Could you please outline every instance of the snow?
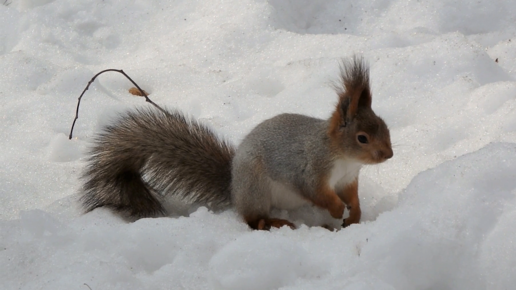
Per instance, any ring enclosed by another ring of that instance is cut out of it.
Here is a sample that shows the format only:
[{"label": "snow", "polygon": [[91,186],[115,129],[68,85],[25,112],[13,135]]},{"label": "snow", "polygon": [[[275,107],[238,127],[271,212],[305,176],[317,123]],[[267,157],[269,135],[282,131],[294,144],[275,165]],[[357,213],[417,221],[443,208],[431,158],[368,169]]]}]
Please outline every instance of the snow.
[{"label": "snow", "polygon": [[[516,3],[505,1],[436,0],[427,2],[394,0],[357,1],[259,0],[221,1],[9,0],[0,5],[0,219],[0,289],[263,289],[513,289],[516,282],[516,29]],[[118,112],[146,104],[143,99],[126,93],[132,85],[118,73],[102,74],[84,96],[72,141],[67,139],[79,95],[94,74],[106,68],[124,69],[161,106],[176,108],[205,123],[236,145],[258,122],[286,111],[327,119],[337,99],[329,84],[337,78],[339,59],[361,54],[371,65],[373,108],[390,126],[395,156],[383,165],[366,167],[361,170],[359,191],[363,215],[361,223],[333,233],[316,225],[336,223],[328,214],[308,206],[294,211],[276,211],[275,216],[292,219],[299,229],[280,228],[265,232],[252,232],[232,210],[214,213],[203,207],[175,212],[172,217],[139,220],[130,224],[104,208],[83,215],[77,201],[88,146],[101,127],[111,122]]]}]

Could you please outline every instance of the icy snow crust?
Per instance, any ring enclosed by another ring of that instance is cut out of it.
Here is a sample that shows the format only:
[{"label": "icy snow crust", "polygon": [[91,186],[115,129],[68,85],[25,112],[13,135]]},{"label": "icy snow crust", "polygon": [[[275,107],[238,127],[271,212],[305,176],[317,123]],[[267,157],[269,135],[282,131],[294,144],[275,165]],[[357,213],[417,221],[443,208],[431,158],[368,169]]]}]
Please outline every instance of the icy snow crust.
[{"label": "icy snow crust", "polygon": [[[300,289],[514,289],[516,278],[516,118],[516,2],[453,0],[421,1],[305,1],[261,0],[217,1],[10,0],[0,7],[0,163],[0,289]],[[329,84],[337,78],[339,60],[357,53],[363,55],[371,64],[373,108],[390,125],[395,158],[379,166],[366,167],[361,171],[359,191],[363,214],[362,223],[336,232],[313,226],[334,222],[327,214],[311,207],[289,212],[279,210],[275,215],[293,220],[300,228],[294,231],[285,228],[253,233],[232,210],[214,214],[203,207],[196,209],[179,207],[172,217],[140,220],[130,224],[103,208],[83,215],[77,203],[86,151],[96,132],[115,118],[118,112],[145,105],[143,100],[127,94],[131,84],[117,73],[101,75],[84,97],[73,141],[67,139],[78,95],[93,75],[106,67],[123,69],[161,105],[180,110],[209,125],[236,145],[258,122],[288,111],[327,119],[337,99]]]}]

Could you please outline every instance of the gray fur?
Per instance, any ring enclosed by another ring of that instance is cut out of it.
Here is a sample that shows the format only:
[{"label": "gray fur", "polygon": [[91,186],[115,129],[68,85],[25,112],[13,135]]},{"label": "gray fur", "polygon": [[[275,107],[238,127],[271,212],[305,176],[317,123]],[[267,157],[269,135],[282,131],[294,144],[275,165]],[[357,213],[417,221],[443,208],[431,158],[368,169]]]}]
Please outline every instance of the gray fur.
[{"label": "gray fur", "polygon": [[152,109],[138,109],[126,113],[114,124],[107,127],[96,139],[90,154],[88,166],[84,175],[83,195],[81,201],[87,212],[101,206],[109,207],[125,215],[139,218],[163,215],[167,214],[162,206],[162,199],[172,195],[207,205],[215,209],[230,206],[230,196],[231,162],[235,149],[227,143],[219,139],[205,126],[184,117],[181,113],[173,111],[165,113]]},{"label": "gray fur", "polygon": [[239,147],[233,161],[232,197],[238,212],[248,220],[253,220],[261,218],[267,218],[271,209],[270,180],[278,181],[307,198],[312,198],[316,191],[318,177],[328,173],[333,162],[334,158],[329,149],[330,143],[327,131],[328,125],[327,121],[296,114],[282,114],[265,121],[260,124],[247,135]]}]

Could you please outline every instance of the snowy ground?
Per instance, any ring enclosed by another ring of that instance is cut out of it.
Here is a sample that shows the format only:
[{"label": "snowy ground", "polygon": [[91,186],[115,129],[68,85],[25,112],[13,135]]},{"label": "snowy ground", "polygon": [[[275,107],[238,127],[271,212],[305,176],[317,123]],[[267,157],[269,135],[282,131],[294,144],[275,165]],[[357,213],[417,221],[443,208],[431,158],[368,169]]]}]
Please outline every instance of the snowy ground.
[{"label": "snowy ground", "polygon": [[[458,0],[419,1],[387,0],[366,1],[250,0],[227,1],[109,0],[1,0],[0,15],[0,289],[280,289],[513,289],[516,282],[516,13],[515,1],[480,1]],[[162,106],[177,108],[206,123],[236,144],[257,122],[286,111],[327,118],[337,98],[328,84],[337,77],[339,59],[357,53],[363,55],[371,64],[373,108],[390,125],[395,155],[388,163],[362,169],[360,189],[363,223],[335,232],[308,226],[323,223],[329,216],[310,208],[276,214],[291,218],[301,227],[295,231],[285,228],[264,232],[253,232],[231,211],[214,214],[201,207],[186,217],[144,219],[129,224],[103,208],[83,216],[76,202],[86,149],[94,134],[121,110],[145,104],[142,100],[126,93],[131,84],[117,73],[101,75],[84,97],[73,141],[66,140],[79,94],[93,74],[105,68],[122,68]]]}]

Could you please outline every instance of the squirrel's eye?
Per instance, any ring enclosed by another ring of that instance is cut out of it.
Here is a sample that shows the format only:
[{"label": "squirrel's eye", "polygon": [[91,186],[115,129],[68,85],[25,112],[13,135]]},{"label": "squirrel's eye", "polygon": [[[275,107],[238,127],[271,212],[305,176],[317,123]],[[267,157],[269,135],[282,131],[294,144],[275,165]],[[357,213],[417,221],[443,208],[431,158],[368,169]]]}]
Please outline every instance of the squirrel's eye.
[{"label": "squirrel's eye", "polygon": [[363,143],[361,144],[366,144],[368,143],[368,139],[367,136],[360,134],[361,135],[357,135],[357,138],[358,142]]}]

